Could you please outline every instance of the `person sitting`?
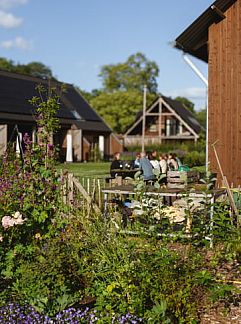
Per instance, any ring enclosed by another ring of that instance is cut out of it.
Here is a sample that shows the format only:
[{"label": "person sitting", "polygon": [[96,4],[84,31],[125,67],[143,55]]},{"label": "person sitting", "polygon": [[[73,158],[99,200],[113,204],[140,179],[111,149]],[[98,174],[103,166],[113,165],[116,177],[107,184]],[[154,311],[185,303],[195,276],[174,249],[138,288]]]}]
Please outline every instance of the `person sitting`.
[{"label": "person sitting", "polygon": [[178,156],[174,153],[173,152],[173,156],[176,161],[178,165],[178,170],[180,166],[181,168],[182,164],[182,163],[179,157],[176,157]]},{"label": "person sitting", "polygon": [[143,179],[146,181],[150,180],[154,180],[155,179],[155,175],[153,173],[153,169],[152,165],[150,161],[146,156],[146,153],[144,152],[141,153],[140,164],[140,169],[142,170],[143,174]]},{"label": "person sitting", "polygon": [[135,169],[139,169],[140,167],[140,156],[141,158],[140,153],[137,153],[136,156],[135,160],[133,162],[133,168]]},{"label": "person sitting", "polygon": [[152,165],[153,169],[157,169],[160,173],[160,165],[158,160],[157,159],[157,154],[156,150],[154,150],[149,157],[149,159]]},{"label": "person sitting", "polygon": [[160,156],[160,160],[159,165],[160,163],[160,169],[162,174],[167,174],[168,165],[167,164],[167,155],[165,154],[161,154]]},{"label": "person sitting", "polygon": [[167,182],[167,169],[168,171],[167,158],[168,158],[166,154],[161,154],[159,158],[160,160],[159,165],[160,163],[160,167],[161,175],[162,175],[160,183],[166,184]]},{"label": "person sitting", "polygon": [[170,153],[168,157],[167,163],[168,165],[168,171],[177,171],[178,169],[178,164],[173,153]]},{"label": "person sitting", "polygon": [[119,175],[121,176],[121,173],[120,173],[115,170],[122,170],[123,168],[123,163],[120,159],[120,152],[116,152],[114,155],[114,158],[111,164],[110,169],[110,173],[111,177],[115,178],[115,177]]}]

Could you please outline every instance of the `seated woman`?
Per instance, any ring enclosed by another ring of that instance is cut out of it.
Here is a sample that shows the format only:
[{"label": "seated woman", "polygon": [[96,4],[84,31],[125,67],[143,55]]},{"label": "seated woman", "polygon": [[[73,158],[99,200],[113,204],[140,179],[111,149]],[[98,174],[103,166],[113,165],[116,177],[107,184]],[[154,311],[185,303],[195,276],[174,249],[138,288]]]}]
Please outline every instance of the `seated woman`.
[{"label": "seated woman", "polygon": [[110,171],[111,177],[115,178],[115,177],[119,175],[122,176],[120,175],[122,174],[115,171],[111,171],[114,170],[122,170],[123,168],[123,163],[120,159],[120,152],[116,152],[114,155],[114,158],[112,162],[110,167]]}]

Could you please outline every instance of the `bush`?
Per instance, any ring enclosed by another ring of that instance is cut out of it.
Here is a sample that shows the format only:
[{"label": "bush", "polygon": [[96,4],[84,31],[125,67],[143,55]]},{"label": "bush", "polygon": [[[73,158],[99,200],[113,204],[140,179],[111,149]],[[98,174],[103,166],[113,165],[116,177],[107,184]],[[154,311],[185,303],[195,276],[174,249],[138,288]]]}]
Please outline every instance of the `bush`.
[{"label": "bush", "polygon": [[188,165],[190,167],[200,166],[205,164],[205,156],[206,156],[204,152],[193,151],[193,152],[188,153],[184,156],[183,160],[183,164]]}]

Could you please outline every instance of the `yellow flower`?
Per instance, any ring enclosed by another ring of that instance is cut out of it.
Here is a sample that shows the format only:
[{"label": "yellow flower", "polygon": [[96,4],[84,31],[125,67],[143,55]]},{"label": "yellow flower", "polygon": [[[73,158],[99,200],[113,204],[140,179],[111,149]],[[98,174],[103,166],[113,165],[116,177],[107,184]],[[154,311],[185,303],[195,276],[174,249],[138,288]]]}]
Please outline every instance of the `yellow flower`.
[{"label": "yellow flower", "polygon": [[40,233],[36,233],[35,236],[36,239],[41,239],[42,238]]}]

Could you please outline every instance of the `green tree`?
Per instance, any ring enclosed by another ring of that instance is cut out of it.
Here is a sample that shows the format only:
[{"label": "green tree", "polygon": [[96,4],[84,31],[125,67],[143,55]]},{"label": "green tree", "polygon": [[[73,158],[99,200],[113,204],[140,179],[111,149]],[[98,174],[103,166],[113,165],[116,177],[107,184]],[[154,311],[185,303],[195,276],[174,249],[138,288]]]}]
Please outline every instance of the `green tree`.
[{"label": "green tree", "polygon": [[[109,125],[115,132],[119,133],[123,133],[128,126],[134,121],[136,117],[136,113],[142,109],[143,105],[143,94],[135,90],[130,91],[116,91],[112,93],[101,92],[98,96],[94,97],[89,101],[91,105]],[[155,99],[156,95],[149,93],[147,96],[147,102],[150,103]]]},{"label": "green tree", "polygon": [[5,58],[0,58],[0,69],[6,71],[14,72],[15,68],[14,62],[12,60],[8,60]]},{"label": "green tree", "polygon": [[0,58],[0,69],[3,70],[11,72],[20,73],[47,79],[54,79],[51,69],[42,63],[40,62],[31,62],[27,64],[17,64],[13,61],[5,58]]},{"label": "green tree", "polygon": [[149,92],[152,93],[157,93],[157,82],[156,78],[158,77],[159,71],[157,64],[153,61],[148,60],[144,54],[139,52],[130,56],[124,63],[112,64],[103,66],[99,75],[101,77],[103,85],[103,90],[106,92],[124,91],[135,90],[141,92],[143,91],[143,86],[146,85]]},{"label": "green tree", "polygon": [[197,119],[199,122],[204,128],[205,130],[206,128],[206,108],[204,108],[196,112],[196,114],[195,114]]},{"label": "green tree", "polygon": [[116,132],[123,133],[128,126],[135,120],[137,111],[142,110],[143,104],[143,88],[145,84],[148,90],[147,97],[147,106],[157,97],[157,81],[156,79],[159,73],[159,69],[156,63],[153,61],[148,60],[144,54],[138,52],[128,57],[124,63],[105,65],[101,68],[100,76],[102,80],[103,87],[101,90],[95,89],[91,92],[81,91],[84,97],[89,101],[91,105],[111,127]]},{"label": "green tree", "polygon": [[190,100],[185,97],[177,96],[179,97],[177,97],[174,99],[180,102],[190,111],[194,114],[195,114],[194,103],[190,101]]},{"label": "green tree", "polygon": [[33,76],[42,78],[53,79],[53,77],[51,69],[42,63],[40,62],[31,62],[25,65],[17,65],[17,69],[19,73],[20,71],[25,74],[28,74]]}]

